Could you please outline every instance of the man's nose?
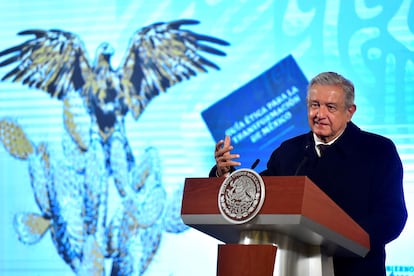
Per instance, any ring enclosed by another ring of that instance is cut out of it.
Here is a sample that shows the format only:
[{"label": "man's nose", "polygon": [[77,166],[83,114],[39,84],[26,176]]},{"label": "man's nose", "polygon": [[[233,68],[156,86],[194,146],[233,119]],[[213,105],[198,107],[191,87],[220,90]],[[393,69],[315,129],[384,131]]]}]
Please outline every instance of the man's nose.
[{"label": "man's nose", "polygon": [[323,117],[325,117],[328,111],[327,112],[327,107],[323,105],[319,106],[319,107],[317,111],[317,116],[318,118]]}]

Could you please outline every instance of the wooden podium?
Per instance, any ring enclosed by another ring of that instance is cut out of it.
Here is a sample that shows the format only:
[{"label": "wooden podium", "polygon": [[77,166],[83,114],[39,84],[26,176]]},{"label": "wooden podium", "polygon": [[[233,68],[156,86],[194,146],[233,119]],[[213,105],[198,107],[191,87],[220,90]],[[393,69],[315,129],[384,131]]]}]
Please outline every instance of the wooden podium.
[{"label": "wooden podium", "polygon": [[265,197],[262,207],[257,215],[251,220],[243,224],[234,224],[225,219],[219,210],[218,201],[218,193],[224,178],[186,178],[185,183],[181,214],[184,223],[223,242],[219,247],[218,251],[217,274],[221,276],[242,275],[281,275],[285,276],[322,275],[326,276],[333,275],[332,256],[343,256],[364,257],[370,249],[369,235],[333,201],[306,176],[283,176],[279,177],[262,177],[265,184]]}]

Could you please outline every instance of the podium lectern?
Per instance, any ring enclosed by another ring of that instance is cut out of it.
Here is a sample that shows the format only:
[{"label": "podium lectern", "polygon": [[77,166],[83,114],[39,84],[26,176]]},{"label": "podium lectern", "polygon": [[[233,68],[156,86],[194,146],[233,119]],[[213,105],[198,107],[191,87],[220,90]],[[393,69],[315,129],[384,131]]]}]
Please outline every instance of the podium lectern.
[{"label": "podium lectern", "polygon": [[185,183],[181,214],[184,223],[223,242],[218,249],[217,274],[221,276],[242,275],[281,275],[285,276],[321,275],[325,276],[333,275],[332,256],[350,256],[358,258],[364,257],[370,249],[369,235],[329,197],[306,176],[274,176],[262,178],[265,184],[265,196],[263,204],[259,212],[252,220],[242,224],[234,224],[225,219],[219,210],[218,201],[219,189],[225,178],[186,178]]}]

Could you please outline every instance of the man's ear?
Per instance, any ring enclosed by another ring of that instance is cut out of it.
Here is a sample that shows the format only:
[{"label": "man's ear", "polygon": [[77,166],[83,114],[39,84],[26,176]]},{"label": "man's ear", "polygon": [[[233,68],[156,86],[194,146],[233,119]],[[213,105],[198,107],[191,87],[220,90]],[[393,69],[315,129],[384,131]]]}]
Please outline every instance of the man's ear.
[{"label": "man's ear", "polygon": [[353,115],[356,111],[357,108],[355,104],[354,104],[349,107],[347,109],[349,116],[348,114],[349,118],[348,116],[348,122],[351,121]]}]

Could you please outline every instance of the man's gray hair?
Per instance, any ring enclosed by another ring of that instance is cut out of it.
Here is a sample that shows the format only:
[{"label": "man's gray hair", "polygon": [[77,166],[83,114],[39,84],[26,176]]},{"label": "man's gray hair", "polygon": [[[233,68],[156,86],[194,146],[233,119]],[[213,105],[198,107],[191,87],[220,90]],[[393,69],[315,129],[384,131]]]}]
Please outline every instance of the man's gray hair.
[{"label": "man's gray hair", "polygon": [[341,75],[337,73],[333,72],[322,72],[314,77],[310,82],[308,86],[308,90],[314,85],[334,85],[338,86],[342,88],[345,94],[345,102],[346,108],[350,107],[350,106],[354,105],[355,92],[354,91],[354,86],[352,82]]}]

